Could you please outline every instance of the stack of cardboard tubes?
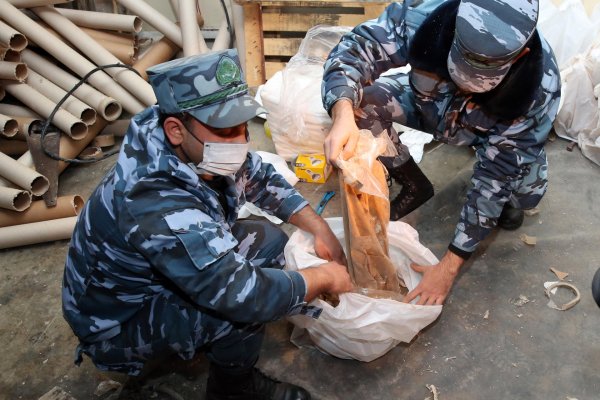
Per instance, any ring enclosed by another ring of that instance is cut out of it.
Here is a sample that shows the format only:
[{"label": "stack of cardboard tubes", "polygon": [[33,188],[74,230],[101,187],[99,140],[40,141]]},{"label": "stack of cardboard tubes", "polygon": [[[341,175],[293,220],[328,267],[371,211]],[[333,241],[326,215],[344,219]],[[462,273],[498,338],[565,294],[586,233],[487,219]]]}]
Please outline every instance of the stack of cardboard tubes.
[{"label": "stack of cardboard tubes", "polygon": [[[59,196],[54,207],[48,207],[46,201],[39,199],[52,185],[42,171],[36,171],[28,145],[29,128],[33,126],[41,127],[59,102],[85,75],[98,66],[119,63],[130,65],[137,73],[127,68],[111,68],[95,73],[66,100],[54,115],[52,125],[60,130],[59,155],[64,158],[76,158],[91,144],[99,147],[114,144],[114,136],[122,135],[129,120],[118,120],[124,110],[132,116],[157,101],[147,80],[146,68],[170,60],[182,49],[184,57],[209,51],[199,27],[203,22],[196,0],[170,0],[180,24],[172,22],[142,0],[116,0],[134,16],[79,10],[54,6],[71,0],[0,0],[0,102],[8,93],[23,105],[0,103],[0,249],[69,238],[84,201],[79,195]],[[142,20],[164,35],[140,55],[137,33],[141,30]],[[223,23],[211,50],[220,50],[229,47],[229,32]],[[62,172],[69,164],[59,160],[57,173]]]}]

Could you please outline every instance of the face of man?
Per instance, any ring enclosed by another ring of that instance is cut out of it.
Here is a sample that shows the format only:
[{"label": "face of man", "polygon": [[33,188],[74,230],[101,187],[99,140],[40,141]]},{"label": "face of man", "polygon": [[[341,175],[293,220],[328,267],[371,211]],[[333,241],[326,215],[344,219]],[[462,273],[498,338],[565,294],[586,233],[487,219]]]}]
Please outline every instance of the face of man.
[{"label": "face of man", "polygon": [[204,160],[204,148],[207,143],[215,143],[248,144],[248,131],[246,122],[233,127],[223,128],[216,128],[206,125],[192,117],[188,117],[181,119],[173,117],[168,117],[165,121],[163,126],[166,134],[174,148],[177,155],[183,162],[196,165],[200,163]]}]

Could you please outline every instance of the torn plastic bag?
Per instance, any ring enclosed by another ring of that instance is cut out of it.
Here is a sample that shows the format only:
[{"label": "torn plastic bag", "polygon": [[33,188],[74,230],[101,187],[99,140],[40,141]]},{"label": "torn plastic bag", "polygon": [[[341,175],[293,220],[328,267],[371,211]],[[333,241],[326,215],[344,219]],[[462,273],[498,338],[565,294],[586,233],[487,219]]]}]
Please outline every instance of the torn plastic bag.
[{"label": "torn plastic bag", "polygon": [[[401,342],[410,342],[419,331],[437,319],[442,310],[442,305],[426,306],[404,303],[388,299],[376,299],[357,293],[346,293],[339,296],[339,305],[335,307],[320,299],[316,299],[310,304],[324,309],[319,318],[315,319],[301,315],[288,317],[295,326],[291,339],[297,346],[302,344],[300,339],[305,332],[317,348],[326,353],[341,358],[368,362],[382,356]],[[419,242],[417,232],[408,224],[396,220],[388,225],[389,251],[400,276],[411,291],[420,281],[420,274],[410,269],[410,263],[414,262],[423,265],[431,265],[439,262],[434,254]],[[285,248],[286,269],[294,270],[316,266],[327,262],[314,254],[314,237],[308,233],[298,230],[290,238]],[[341,243],[345,243],[342,218],[331,218],[326,220]]]}]

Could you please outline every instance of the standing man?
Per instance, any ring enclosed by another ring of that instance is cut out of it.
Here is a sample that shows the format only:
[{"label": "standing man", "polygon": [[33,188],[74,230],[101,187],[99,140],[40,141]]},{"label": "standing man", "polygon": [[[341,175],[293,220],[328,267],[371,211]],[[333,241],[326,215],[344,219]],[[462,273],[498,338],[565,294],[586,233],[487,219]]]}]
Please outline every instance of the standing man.
[{"label": "standing man", "polygon": [[[175,60],[150,68],[148,74],[159,103],[134,116],[127,133],[116,166],[106,175],[85,206],[74,231],[66,262],[63,286],[63,314],[80,341],[76,352],[77,364],[86,353],[99,369],[138,375],[146,362],[177,354],[184,359],[191,359],[199,351],[204,351],[210,360],[207,399],[310,399],[309,392],[297,386],[273,380],[254,368],[264,335],[264,324],[288,315],[303,313],[317,317],[319,312],[306,304],[321,293],[341,293],[352,289],[341,246],[328,226],[270,164],[262,163],[260,157],[248,151],[247,121],[265,111],[249,96],[235,49]],[[288,238],[280,229],[265,221],[237,220],[237,212],[244,201],[250,201],[270,213],[315,235],[315,252],[330,263],[298,272],[283,271],[283,249]]]},{"label": "standing man", "polygon": [[[326,63],[322,90],[324,105],[333,118],[333,124],[324,146],[328,159],[333,162],[340,156],[347,158],[355,152],[358,128],[371,130],[374,135],[387,134],[397,146],[398,157],[380,158],[391,175],[402,184],[401,194],[391,202],[391,219],[397,220],[418,207],[433,196],[433,187],[410,156],[406,147],[400,143],[391,123],[396,122],[431,133],[436,139],[449,144],[475,146],[477,159],[468,192],[452,242],[438,265],[413,267],[424,274],[422,281],[407,297],[408,302],[419,296],[418,304],[443,304],[462,265],[496,225],[506,229],[517,229],[523,222],[523,210],[536,207],[547,189],[547,164],[544,145],[558,109],[560,94],[559,70],[551,48],[536,29],[539,0],[426,0],[413,8],[407,0],[389,5],[380,17],[357,26],[332,50]],[[412,67],[408,74],[397,73],[381,77],[382,72],[408,64]]]}]

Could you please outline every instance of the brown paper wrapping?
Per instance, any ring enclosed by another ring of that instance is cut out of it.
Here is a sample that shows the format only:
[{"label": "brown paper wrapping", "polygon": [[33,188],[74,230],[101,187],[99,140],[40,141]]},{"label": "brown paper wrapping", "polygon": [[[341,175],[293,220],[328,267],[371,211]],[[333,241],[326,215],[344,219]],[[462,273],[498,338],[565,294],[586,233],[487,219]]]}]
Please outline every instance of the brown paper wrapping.
[{"label": "brown paper wrapping", "polygon": [[20,212],[5,210],[0,210],[0,227],[10,226],[70,217],[77,216],[81,210],[84,204],[83,197],[76,195],[58,197],[56,206],[48,208],[43,200],[34,201],[26,211]]},{"label": "brown paper wrapping", "polygon": [[19,189],[8,187],[4,187],[0,186],[0,208],[2,208],[17,211],[22,211],[26,209],[30,206],[31,202],[31,194],[27,191]]},{"label": "brown paper wrapping", "polygon": [[166,37],[164,37],[155,43],[140,57],[138,61],[133,64],[133,68],[140,73],[143,78],[147,79],[146,69],[150,67],[169,60],[178,52],[179,46],[174,43]]},{"label": "brown paper wrapping", "polygon": [[8,248],[65,239],[70,239],[78,217],[63,218],[5,227],[0,228],[0,249]]},{"label": "brown paper wrapping", "polygon": [[10,140],[0,139],[0,152],[6,155],[11,156],[20,156],[29,150],[27,142],[19,140],[13,140],[15,139]]},{"label": "brown paper wrapping", "polygon": [[[11,25],[22,32],[32,41],[52,55],[75,73],[81,77],[96,67],[95,65],[66,44],[58,40],[35,22],[12,5],[4,1],[0,1],[0,17],[5,21],[10,21]],[[104,93],[120,102],[125,109],[133,114],[141,111],[146,107],[142,103],[118,84],[108,75],[102,72],[99,72],[92,75],[89,80],[92,85]]]},{"label": "brown paper wrapping", "polygon": [[[57,104],[26,83],[15,83],[8,81],[3,81],[4,89],[39,114],[46,118],[51,114]],[[54,117],[52,124],[59,128],[64,132],[74,139],[79,140],[85,137],[88,128],[86,124],[64,109],[59,108]]]},{"label": "brown paper wrapping", "polygon": [[4,115],[5,114],[0,114],[0,134],[8,138],[13,138],[17,134],[19,126],[18,121],[12,117]]},{"label": "brown paper wrapping", "polygon": [[[77,84],[79,79],[54,64],[43,57],[28,49],[22,51],[23,61],[27,63],[29,69],[36,72],[45,77],[60,87],[64,90],[69,90]],[[114,99],[105,95],[88,84],[82,84],[73,94],[82,101],[95,109],[100,116],[109,121],[117,119],[122,114],[122,106]]]},{"label": "brown paper wrapping", "polygon": [[48,179],[34,170],[23,165],[5,154],[0,153],[0,176],[24,189],[31,191],[34,195],[41,196],[48,190],[49,186]]},{"label": "brown paper wrapping", "polygon": [[22,82],[27,78],[28,74],[27,66],[23,63],[12,62],[6,61],[0,61],[0,79],[5,80],[12,80]]},{"label": "brown paper wrapping", "polygon": [[26,47],[28,43],[27,38],[22,34],[2,21],[0,21],[0,43],[4,47],[9,48],[13,50],[20,51]]},{"label": "brown paper wrapping", "polygon": [[[58,32],[98,65],[104,65],[108,64],[119,63],[119,60],[90,37],[55,9],[49,6],[31,8],[33,12]],[[111,68],[105,71],[112,76],[116,81],[136,97],[144,105],[149,106],[156,103],[156,97],[150,85],[134,72],[127,69],[115,68]]]},{"label": "brown paper wrapping", "polygon": [[[31,70],[27,79],[27,83],[36,90],[53,102],[57,103],[65,96],[67,92],[52,82],[36,72]],[[74,96],[69,96],[63,103],[61,107],[73,115],[87,125],[90,125],[94,123],[96,118],[96,111],[90,106],[86,104]]]},{"label": "brown paper wrapping", "polygon": [[80,27],[128,32],[140,32],[142,27],[142,20],[138,17],[134,15],[117,14],[91,11],[77,10],[62,8],[56,8],[61,14]]}]

